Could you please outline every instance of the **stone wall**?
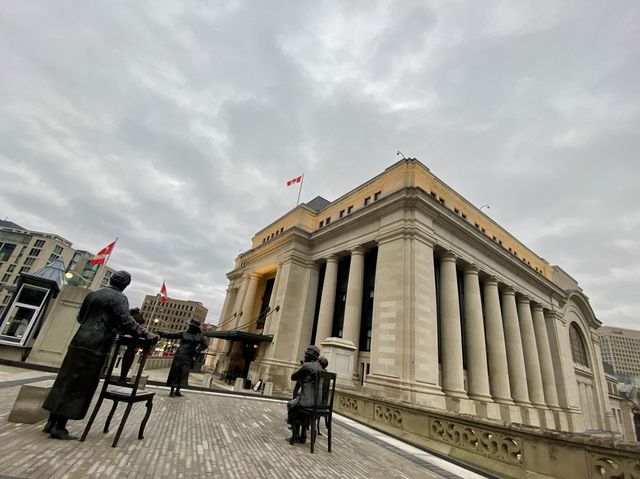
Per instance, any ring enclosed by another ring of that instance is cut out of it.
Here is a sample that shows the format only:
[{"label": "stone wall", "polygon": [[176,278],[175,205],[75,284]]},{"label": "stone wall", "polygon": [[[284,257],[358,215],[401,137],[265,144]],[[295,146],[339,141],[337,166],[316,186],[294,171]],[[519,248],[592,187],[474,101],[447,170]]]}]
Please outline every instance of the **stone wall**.
[{"label": "stone wall", "polygon": [[507,424],[463,414],[451,413],[403,403],[367,397],[351,391],[337,390],[334,405],[337,412],[433,452],[470,465],[503,478],[524,479],[541,478],[578,479],[636,479],[640,477],[640,448],[637,444],[605,438],[543,430],[518,424]]}]

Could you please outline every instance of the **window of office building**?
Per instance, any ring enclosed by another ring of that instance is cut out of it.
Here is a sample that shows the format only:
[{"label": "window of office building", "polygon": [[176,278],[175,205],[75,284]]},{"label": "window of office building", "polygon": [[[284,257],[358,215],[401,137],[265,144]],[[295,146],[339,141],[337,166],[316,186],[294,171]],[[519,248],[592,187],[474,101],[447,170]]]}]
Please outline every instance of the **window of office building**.
[{"label": "window of office building", "polygon": [[56,247],[54,249],[54,253],[60,255],[63,251],[63,247],[59,246],[61,245],[56,245]]},{"label": "window of office building", "polygon": [[0,243],[0,261],[8,261],[16,247],[16,244],[6,243]]},{"label": "window of office building", "polygon": [[41,250],[37,248],[32,248],[29,253],[29,256],[36,257],[40,254]]},{"label": "window of office building", "polygon": [[48,290],[30,285],[23,285],[20,290],[7,315],[4,321],[0,327],[0,340],[16,344],[24,345],[29,338],[29,334],[35,325],[41,309],[44,304],[48,294]]},{"label": "window of office building", "polygon": [[45,242],[45,240],[36,240],[35,244],[33,245],[37,248],[42,248],[44,246]]}]

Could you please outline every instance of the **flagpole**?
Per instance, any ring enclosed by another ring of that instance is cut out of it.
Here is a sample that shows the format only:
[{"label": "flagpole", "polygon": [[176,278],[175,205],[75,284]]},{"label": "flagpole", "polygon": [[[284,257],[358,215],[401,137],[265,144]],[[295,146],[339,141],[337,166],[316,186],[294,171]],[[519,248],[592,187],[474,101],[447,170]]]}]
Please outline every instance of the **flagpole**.
[{"label": "flagpole", "polygon": [[296,206],[298,206],[299,205],[300,197],[302,186],[304,179],[304,174],[303,172],[302,177],[300,183],[299,192],[297,201]]},{"label": "flagpole", "polygon": [[113,250],[114,249],[119,237],[117,236],[113,243],[113,246],[110,250],[109,254],[105,260],[104,264],[105,268],[108,261],[109,260]]}]

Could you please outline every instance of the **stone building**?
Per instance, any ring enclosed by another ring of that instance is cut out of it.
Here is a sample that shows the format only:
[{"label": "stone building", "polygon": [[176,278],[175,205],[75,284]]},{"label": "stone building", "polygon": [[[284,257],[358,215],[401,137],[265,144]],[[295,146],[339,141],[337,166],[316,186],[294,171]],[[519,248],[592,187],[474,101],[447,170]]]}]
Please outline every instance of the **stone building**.
[{"label": "stone building", "polygon": [[340,387],[375,397],[504,421],[576,432],[617,430],[605,381],[597,329],[601,326],[577,282],[559,267],[552,266],[431,173],[427,167],[413,158],[398,162],[360,186],[331,202],[320,197],[294,208],[253,236],[251,249],[237,256],[234,268],[228,275],[229,285],[212,351],[217,353],[211,364],[219,374],[250,363],[249,378],[273,382],[276,389],[291,389],[290,377],[309,343],[320,345],[330,362],[329,369],[338,373]]},{"label": "stone building", "polygon": [[[201,302],[168,298],[163,304],[160,295],[146,295],[141,306],[141,312],[145,320],[144,327],[151,331],[177,332],[184,331],[187,327],[187,321],[193,319],[199,321],[204,331],[206,329],[205,322],[208,310]],[[173,346],[180,341],[168,340],[161,340],[160,346]]]}]

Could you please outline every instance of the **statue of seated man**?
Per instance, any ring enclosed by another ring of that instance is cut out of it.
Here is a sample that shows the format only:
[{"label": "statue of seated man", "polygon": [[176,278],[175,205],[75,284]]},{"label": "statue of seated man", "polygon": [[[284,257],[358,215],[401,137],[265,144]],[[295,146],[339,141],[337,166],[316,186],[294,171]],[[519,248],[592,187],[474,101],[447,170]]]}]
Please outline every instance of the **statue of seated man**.
[{"label": "statue of seated man", "polygon": [[305,352],[303,363],[298,370],[291,375],[291,381],[297,381],[300,385],[300,390],[298,395],[288,402],[288,422],[292,425],[294,442],[306,443],[306,431],[309,425],[309,418],[305,415],[297,414],[297,410],[314,406],[315,390],[315,374],[323,369],[318,359],[320,356],[320,351],[318,347],[314,345],[310,345]]}]

